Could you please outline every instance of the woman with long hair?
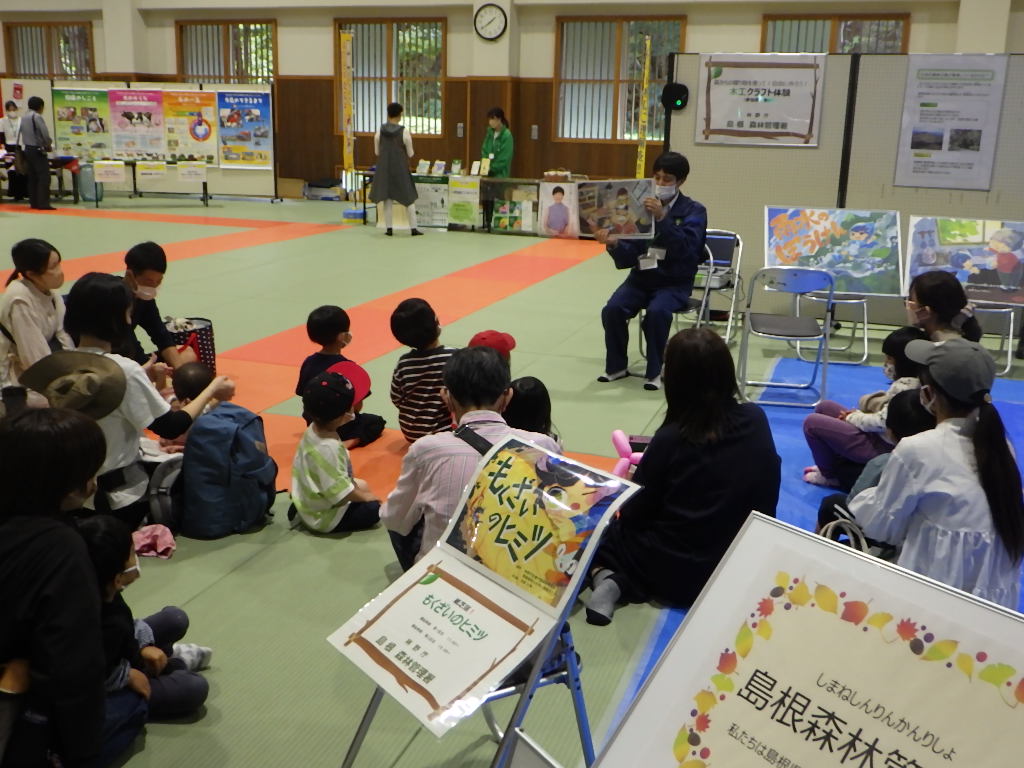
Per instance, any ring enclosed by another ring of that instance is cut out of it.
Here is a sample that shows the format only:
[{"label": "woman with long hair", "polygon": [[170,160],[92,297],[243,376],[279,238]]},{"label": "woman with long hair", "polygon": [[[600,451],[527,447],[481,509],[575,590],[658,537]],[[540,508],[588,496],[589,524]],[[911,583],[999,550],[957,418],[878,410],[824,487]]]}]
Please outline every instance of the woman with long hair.
[{"label": "woman with long hair", "polygon": [[620,516],[610,524],[597,551],[591,573],[593,592],[587,604],[587,621],[593,624],[609,624],[617,602],[638,602],[653,599],[670,606],[690,607],[752,509],[774,517],[780,486],[780,463],[766,416],[757,404],[739,402],[734,363],[726,343],[712,329],[692,328],[676,333],[667,344],[663,377],[667,412],[636,470],[634,478],[643,488],[623,505]]},{"label": "woman with long hair", "polygon": [[955,338],[940,342],[912,341],[906,347],[907,356],[921,365],[921,404],[936,417],[936,428],[904,439],[895,447],[876,487],[865,490],[850,501],[850,510],[868,537],[901,547],[897,564],[1016,611],[1019,603],[1021,559],[1024,554],[1024,503],[1019,469],[1009,446],[1003,423],[989,395],[995,376],[995,364],[990,354],[977,343]]},{"label": "woman with long hair", "polygon": [[953,274],[941,271],[929,271],[917,275],[911,283],[906,302],[908,322],[926,331],[933,341],[962,337],[973,342],[979,342],[982,336],[982,330],[974,314],[963,287]]}]

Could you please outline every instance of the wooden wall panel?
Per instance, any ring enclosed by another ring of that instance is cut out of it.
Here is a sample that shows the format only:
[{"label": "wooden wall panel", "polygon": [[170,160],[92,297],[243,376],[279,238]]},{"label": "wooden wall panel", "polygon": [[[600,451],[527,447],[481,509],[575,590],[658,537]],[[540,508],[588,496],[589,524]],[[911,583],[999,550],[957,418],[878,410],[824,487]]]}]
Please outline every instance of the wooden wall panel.
[{"label": "wooden wall panel", "polygon": [[316,180],[333,176],[335,166],[342,162],[340,137],[334,135],[334,79],[329,77],[320,78],[302,77],[291,78],[279,77],[275,87],[275,109],[277,117],[277,140],[275,151],[278,177]]}]

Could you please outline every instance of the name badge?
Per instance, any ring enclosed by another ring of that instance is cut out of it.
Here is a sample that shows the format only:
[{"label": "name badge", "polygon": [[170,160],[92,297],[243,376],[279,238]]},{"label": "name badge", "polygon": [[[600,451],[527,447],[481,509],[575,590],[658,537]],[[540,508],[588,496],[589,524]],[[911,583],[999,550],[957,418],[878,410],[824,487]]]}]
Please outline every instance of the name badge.
[{"label": "name badge", "polygon": [[649,247],[646,255],[653,257],[658,261],[663,260],[666,256],[667,252],[666,248],[662,247]]},{"label": "name badge", "polygon": [[489,159],[494,159],[495,156],[494,153],[490,153],[488,156]]},{"label": "name badge", "polygon": [[641,270],[648,270],[657,268],[658,262],[657,256],[653,252],[653,248],[646,253],[638,258],[638,268]]}]

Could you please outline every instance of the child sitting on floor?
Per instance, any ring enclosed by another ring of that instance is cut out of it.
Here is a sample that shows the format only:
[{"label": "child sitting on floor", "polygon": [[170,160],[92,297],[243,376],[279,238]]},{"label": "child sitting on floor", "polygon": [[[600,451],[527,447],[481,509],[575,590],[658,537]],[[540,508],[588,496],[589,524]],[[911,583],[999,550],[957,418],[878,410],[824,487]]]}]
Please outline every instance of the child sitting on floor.
[{"label": "child sitting on floor", "polygon": [[[366,395],[366,389],[356,391],[352,381],[342,374],[329,371],[312,378],[303,394],[304,415],[311,423],[302,436],[294,457],[292,471],[292,504],[288,512],[289,520],[299,519],[310,530],[320,534],[368,529],[379,523],[380,504],[364,481],[354,477],[347,449],[338,436],[338,429],[352,420],[352,407]],[[341,365],[355,365],[349,362]]]},{"label": "child sitting on floor", "polygon": [[440,343],[440,322],[430,305],[423,299],[414,298],[401,301],[392,314],[390,324],[395,340],[413,349],[400,357],[392,377],[391,398],[399,413],[399,425],[404,436],[411,443],[426,435],[450,430],[452,425],[451,414],[441,397],[442,382],[445,365],[455,350]]},{"label": "child sitting on floor", "polygon": [[[188,404],[202,393],[215,377],[211,368],[205,364],[197,362],[191,362],[183,365],[175,371],[172,382],[175,401],[172,405],[172,410]],[[165,453],[179,453],[184,450],[189,432],[172,439],[161,438],[159,442],[160,450]],[[210,401],[201,413],[208,413],[220,403],[230,401],[234,396],[234,382],[229,380],[229,386],[225,387],[220,399]]]},{"label": "child sitting on floor", "polygon": [[514,337],[510,334],[494,330],[486,330],[477,333],[471,338],[467,346],[471,347],[478,346],[484,346],[489,347],[497,351],[504,361],[511,367],[510,356],[511,351],[516,348],[516,342]]},{"label": "child sitting on floor", "polygon": [[[326,371],[332,366],[350,360],[341,354],[341,350],[352,342],[349,314],[339,306],[325,305],[315,309],[309,314],[306,324],[307,335],[311,341],[321,346],[320,350],[310,355],[303,361],[299,374],[295,394],[301,397],[310,381],[316,376]],[[338,434],[348,449],[368,444],[379,438],[384,429],[385,421],[381,416],[364,413],[357,409],[353,419],[342,427]]]},{"label": "child sitting on floor", "polygon": [[528,376],[511,381],[511,387],[514,394],[502,414],[507,424],[511,427],[547,435],[561,446],[561,441],[553,428],[551,414],[551,397],[543,382],[534,377]]},{"label": "child sitting on floor", "polygon": [[107,679],[106,688],[109,696],[131,691],[147,700],[150,720],[178,717],[194,713],[204,704],[209,692],[208,681],[197,672],[209,666],[212,650],[198,645],[179,643],[189,627],[188,617],[180,608],[168,607],[143,620],[136,620],[122,595],[122,591],[139,578],[141,573],[130,530],[118,519],[108,515],[96,515],[79,520],[78,529],[85,542],[97,576],[102,602],[101,617]]},{"label": "child sitting on floor", "polygon": [[890,333],[881,344],[884,356],[883,373],[893,383],[885,390],[870,393],[861,397],[857,409],[848,410],[834,401],[822,401],[804,421],[804,434],[816,464],[804,469],[804,481],[815,485],[848,489],[868,461],[880,454],[891,452],[893,445],[884,435],[886,414],[889,402],[897,393],[921,386],[917,377],[918,366],[905,356],[906,344],[913,340],[926,338],[924,331],[908,325]]}]

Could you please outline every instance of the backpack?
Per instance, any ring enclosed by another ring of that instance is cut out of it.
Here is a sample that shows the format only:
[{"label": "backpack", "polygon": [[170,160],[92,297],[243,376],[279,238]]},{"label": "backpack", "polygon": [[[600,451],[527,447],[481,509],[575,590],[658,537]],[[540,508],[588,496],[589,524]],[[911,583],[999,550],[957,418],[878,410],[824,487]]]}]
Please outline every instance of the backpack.
[{"label": "backpack", "polygon": [[266,439],[261,416],[228,401],[195,420],[186,441],[182,469],[184,489],[181,532],[187,536],[199,538],[217,538],[250,530],[264,524],[276,497],[277,464],[266,452]]},{"label": "backpack", "polygon": [[182,473],[183,453],[169,454],[167,459],[155,464],[144,464],[150,471],[150,479],[147,491],[149,510],[147,517],[147,523],[164,525],[174,533],[177,533],[180,527],[183,503]]}]

